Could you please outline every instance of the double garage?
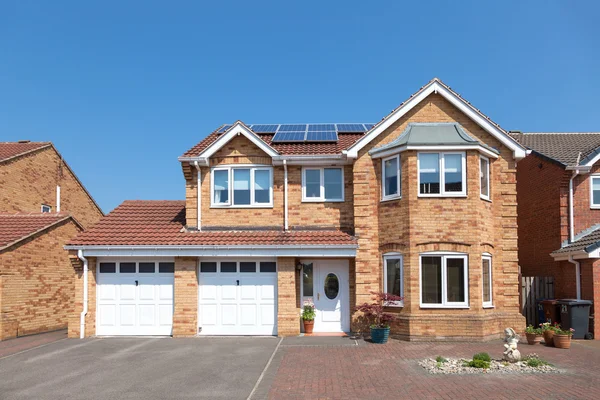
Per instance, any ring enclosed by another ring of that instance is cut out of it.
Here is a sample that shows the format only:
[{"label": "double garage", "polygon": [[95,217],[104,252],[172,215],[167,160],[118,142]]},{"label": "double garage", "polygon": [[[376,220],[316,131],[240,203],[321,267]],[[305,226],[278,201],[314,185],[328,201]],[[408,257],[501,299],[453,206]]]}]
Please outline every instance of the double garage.
[{"label": "double garage", "polygon": [[[213,259],[201,259],[197,264],[198,286],[198,334],[203,335],[277,335],[277,266],[275,260]],[[137,260],[99,259],[96,266],[97,297],[96,336],[151,335],[163,336],[172,334],[173,325],[175,265],[173,259],[141,259]]]}]

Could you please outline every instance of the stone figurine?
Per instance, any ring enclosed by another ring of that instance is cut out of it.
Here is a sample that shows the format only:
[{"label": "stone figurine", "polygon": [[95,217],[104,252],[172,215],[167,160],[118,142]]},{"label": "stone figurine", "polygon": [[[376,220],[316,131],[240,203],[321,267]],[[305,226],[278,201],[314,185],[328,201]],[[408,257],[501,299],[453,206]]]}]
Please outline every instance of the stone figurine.
[{"label": "stone figurine", "polygon": [[509,362],[513,363],[517,362],[521,360],[521,356],[520,352],[517,348],[518,343],[520,338],[518,334],[511,328],[507,328],[503,331],[505,332],[505,336],[504,341],[507,343],[503,345],[505,349],[503,359]]}]

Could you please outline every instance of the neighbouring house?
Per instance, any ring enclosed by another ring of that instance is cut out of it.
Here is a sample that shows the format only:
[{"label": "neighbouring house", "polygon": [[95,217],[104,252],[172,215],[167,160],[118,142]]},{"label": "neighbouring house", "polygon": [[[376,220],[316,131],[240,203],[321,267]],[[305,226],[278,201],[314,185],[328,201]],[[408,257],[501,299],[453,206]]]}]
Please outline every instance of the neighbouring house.
[{"label": "neighbouring house", "polygon": [[[527,157],[518,164],[517,175],[519,244],[519,260],[523,276],[553,276],[556,298],[573,298],[591,300],[595,305],[600,299],[600,133],[524,133],[516,132],[511,134],[530,151]],[[600,337],[600,324],[592,324],[591,331],[596,338]]]},{"label": "neighbouring house", "polygon": [[31,334],[66,328],[68,318],[73,312],[74,271],[64,247],[66,243],[85,228],[91,226],[103,216],[102,211],[51,143],[22,141],[18,142],[0,142],[0,340]]},{"label": "neighbouring house", "polygon": [[313,301],[316,309],[315,332],[344,332],[365,330],[355,305],[371,300],[371,291],[384,291],[404,296],[404,300],[387,306],[396,316],[391,332],[397,337],[412,340],[481,340],[498,337],[508,325],[522,331],[525,319],[520,315],[517,246],[516,162],[526,156],[525,149],[499,126],[439,80],[434,78],[377,124],[242,124],[223,125],[178,158],[185,178],[186,201],[126,201],[89,230],[78,235],[67,247],[77,269],[75,312],[69,322],[70,337],[100,335],[300,335],[300,310],[305,301]]}]

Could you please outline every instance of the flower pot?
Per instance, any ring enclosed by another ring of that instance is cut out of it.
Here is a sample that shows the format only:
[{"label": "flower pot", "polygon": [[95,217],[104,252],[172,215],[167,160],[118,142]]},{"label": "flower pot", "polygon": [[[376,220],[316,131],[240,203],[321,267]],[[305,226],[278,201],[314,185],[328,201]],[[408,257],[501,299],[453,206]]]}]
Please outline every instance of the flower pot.
[{"label": "flower pot", "polygon": [[527,341],[529,345],[533,345],[538,344],[541,342],[543,336],[539,334],[533,333],[526,333]]},{"label": "flower pot", "polygon": [[551,347],[555,345],[553,343],[553,339],[555,332],[552,330],[545,330],[543,333],[544,341],[546,345],[547,346]]},{"label": "flower pot", "polygon": [[384,328],[371,328],[371,339],[373,343],[375,343],[382,344],[387,343],[389,336],[390,329],[391,328],[388,327]]},{"label": "flower pot", "polygon": [[569,349],[571,345],[571,335],[567,335],[555,334],[553,338],[554,347],[564,349]]},{"label": "flower pot", "polygon": [[312,334],[313,332],[314,324],[314,320],[303,320],[304,328],[304,333],[307,334]]}]

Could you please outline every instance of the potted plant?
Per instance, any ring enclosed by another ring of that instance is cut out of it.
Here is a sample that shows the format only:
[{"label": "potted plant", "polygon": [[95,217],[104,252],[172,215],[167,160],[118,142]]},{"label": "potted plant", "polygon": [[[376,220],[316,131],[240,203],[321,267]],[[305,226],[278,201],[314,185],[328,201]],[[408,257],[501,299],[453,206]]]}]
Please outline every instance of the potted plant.
[{"label": "potted plant", "polygon": [[383,344],[387,342],[389,337],[390,326],[389,323],[394,319],[393,315],[384,311],[386,305],[392,302],[400,301],[404,298],[393,294],[377,292],[370,292],[373,296],[373,303],[365,303],[356,307],[356,310],[362,312],[364,316],[370,325],[371,339],[373,343]]},{"label": "potted plant", "polygon": [[569,349],[571,345],[571,340],[574,330],[573,328],[566,330],[561,329],[560,325],[557,325],[555,331],[553,339],[554,346],[558,348],[565,349]]},{"label": "potted plant", "polygon": [[304,302],[303,310],[301,316],[303,321],[304,329],[304,334],[313,334],[314,322],[315,316],[316,316],[314,304],[308,300]]},{"label": "potted plant", "polygon": [[533,325],[530,325],[526,327],[526,336],[528,344],[531,345],[539,344],[541,341],[543,336],[542,333],[542,329],[540,328],[534,328]]},{"label": "potted plant", "polygon": [[554,346],[553,342],[553,338],[555,333],[556,327],[556,325],[553,326],[550,322],[546,322],[541,324],[540,325],[543,335],[544,341],[546,345],[546,346],[550,347]]}]

